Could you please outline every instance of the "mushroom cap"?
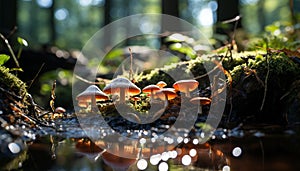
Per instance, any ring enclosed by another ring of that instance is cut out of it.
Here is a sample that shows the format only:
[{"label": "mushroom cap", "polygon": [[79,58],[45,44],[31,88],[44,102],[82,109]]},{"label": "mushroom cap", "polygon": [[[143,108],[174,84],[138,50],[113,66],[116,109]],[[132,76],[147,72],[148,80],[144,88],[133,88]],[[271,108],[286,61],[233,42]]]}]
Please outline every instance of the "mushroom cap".
[{"label": "mushroom cap", "polygon": [[211,99],[206,97],[195,97],[191,99],[190,102],[194,104],[199,104],[200,103],[202,105],[207,105],[211,103]]},{"label": "mushroom cap", "polygon": [[156,85],[161,88],[163,88],[168,85],[163,81],[159,81]]},{"label": "mushroom cap", "polygon": [[126,94],[133,95],[141,94],[140,93],[141,91],[139,87],[138,87],[129,80],[125,78],[119,77],[112,80],[111,83],[104,87],[103,91],[108,94],[115,94],[119,93],[121,89],[124,89]]},{"label": "mushroom cap", "polygon": [[86,101],[78,101],[78,106],[83,108],[87,108],[88,106],[88,102]]},{"label": "mushroom cap", "polygon": [[58,107],[56,108],[55,109],[55,113],[65,113],[66,111],[67,110],[62,107]]},{"label": "mushroom cap", "polygon": [[109,165],[110,166],[115,170],[124,170],[128,168],[137,161],[136,160],[136,159],[120,157],[115,155],[108,152],[104,152],[101,157],[105,164]]},{"label": "mushroom cap", "polygon": [[174,89],[172,88],[164,88],[162,89],[158,91],[157,91],[155,95],[162,100],[165,100],[165,95],[167,95],[168,100],[169,100],[173,99],[177,97],[177,95]]},{"label": "mushroom cap", "polygon": [[92,97],[94,96],[96,100],[97,101],[104,100],[108,100],[108,96],[103,92],[95,85],[90,85],[88,88],[78,95],[77,95],[76,99],[79,101],[91,102]]},{"label": "mushroom cap", "polygon": [[198,81],[194,80],[180,80],[176,82],[173,85],[174,89],[177,90],[181,92],[187,93],[186,90],[191,91],[195,90],[198,87],[199,83]]},{"label": "mushroom cap", "polygon": [[145,93],[151,93],[151,91],[154,92],[158,91],[159,89],[160,91],[160,87],[156,85],[150,84],[152,85],[149,85],[143,88],[142,91]]}]

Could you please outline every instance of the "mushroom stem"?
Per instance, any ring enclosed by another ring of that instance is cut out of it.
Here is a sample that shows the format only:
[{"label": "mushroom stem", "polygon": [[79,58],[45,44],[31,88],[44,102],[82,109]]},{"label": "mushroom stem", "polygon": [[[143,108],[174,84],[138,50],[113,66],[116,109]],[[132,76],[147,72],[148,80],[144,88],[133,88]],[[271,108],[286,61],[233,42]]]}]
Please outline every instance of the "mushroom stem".
[{"label": "mushroom stem", "polygon": [[189,87],[187,85],[185,88],[186,91],[185,92],[187,98],[188,98],[192,97],[190,95]]},{"label": "mushroom stem", "polygon": [[151,104],[153,100],[154,98],[153,93],[153,89],[151,89],[150,102]]},{"label": "mushroom stem", "polygon": [[134,104],[135,106],[134,105],[135,109],[137,105],[137,100],[136,99]]},{"label": "mushroom stem", "polygon": [[97,110],[96,100],[95,96],[92,96],[91,101],[91,112],[96,112]]},{"label": "mushroom stem", "polygon": [[197,113],[201,115],[202,113],[202,105],[200,103],[198,106],[198,112]]},{"label": "mushroom stem", "polygon": [[168,97],[166,93],[165,96],[165,100],[164,107],[167,107],[168,105]]},{"label": "mushroom stem", "polygon": [[125,88],[120,88],[120,104],[124,104],[125,102]]}]

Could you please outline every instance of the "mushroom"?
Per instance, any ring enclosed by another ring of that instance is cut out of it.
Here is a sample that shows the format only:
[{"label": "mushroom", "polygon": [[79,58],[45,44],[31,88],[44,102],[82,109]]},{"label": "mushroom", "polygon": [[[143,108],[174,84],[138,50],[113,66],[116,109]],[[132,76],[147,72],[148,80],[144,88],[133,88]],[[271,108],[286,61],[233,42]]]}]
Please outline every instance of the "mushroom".
[{"label": "mushroom", "polygon": [[198,87],[199,83],[198,81],[194,80],[180,80],[176,82],[173,85],[174,89],[179,91],[185,93],[186,97],[189,97],[187,98],[191,97],[190,94],[190,92],[194,90]]},{"label": "mushroom", "polygon": [[161,88],[163,88],[168,85],[163,81],[159,81],[156,85]]},{"label": "mushroom", "polygon": [[156,92],[157,97],[160,98],[160,99],[165,101],[164,107],[167,107],[168,105],[168,100],[175,99],[173,98],[177,97],[177,95],[174,89],[172,88],[164,88]]},{"label": "mushroom", "polygon": [[136,161],[138,159],[134,158],[126,158],[115,155],[108,152],[106,152],[102,154],[102,159],[106,165],[110,166],[113,170],[118,171],[127,171],[131,165],[133,165]]},{"label": "mushroom", "polygon": [[55,109],[55,113],[61,113],[59,114],[64,113],[67,112],[65,111],[67,110],[62,107],[58,107]]},{"label": "mushroom", "polygon": [[136,95],[140,94],[141,91],[140,88],[139,88],[129,80],[125,78],[119,77],[120,78],[113,79],[111,82],[111,83],[104,87],[103,91],[108,94],[119,94],[120,96],[120,104],[126,103],[125,102],[125,96],[128,95]]},{"label": "mushroom", "polygon": [[81,106],[85,106],[83,105],[91,101],[91,110],[94,111],[92,110],[96,111],[97,109],[96,101],[107,100],[108,100],[108,96],[104,93],[95,85],[90,85],[88,88],[78,95],[77,94],[76,100],[78,100],[78,105]]},{"label": "mushroom", "polygon": [[195,97],[191,99],[190,102],[194,104],[198,104],[198,114],[202,114],[202,105],[207,105],[211,103],[211,99],[206,97]]},{"label": "mushroom", "polygon": [[149,85],[145,87],[141,90],[145,93],[150,93],[150,102],[152,102],[154,98],[154,93],[159,90],[160,90],[160,87],[156,85]]},{"label": "mushroom", "polygon": [[130,99],[134,101],[134,106],[136,109],[137,105],[137,101],[140,101],[142,99],[139,97],[135,96]]},{"label": "mushroom", "polygon": [[81,154],[87,157],[89,160],[94,161],[98,160],[98,158],[106,151],[104,148],[104,150],[92,142],[92,141],[84,139],[81,139],[76,141],[75,150],[76,148],[76,153]]}]

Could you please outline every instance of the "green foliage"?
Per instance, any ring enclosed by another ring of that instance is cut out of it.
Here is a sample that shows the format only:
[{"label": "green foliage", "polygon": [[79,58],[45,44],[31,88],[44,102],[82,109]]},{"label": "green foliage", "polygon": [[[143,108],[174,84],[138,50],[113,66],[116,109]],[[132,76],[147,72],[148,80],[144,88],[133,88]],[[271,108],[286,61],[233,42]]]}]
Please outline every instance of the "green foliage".
[{"label": "green foliage", "polygon": [[27,41],[24,39],[20,37],[18,37],[17,40],[20,45],[27,47],[28,45]]},{"label": "green foliage", "polygon": [[292,25],[288,22],[276,22],[274,23],[266,26],[264,35],[261,38],[254,42],[250,43],[248,50],[252,50],[254,51],[258,49],[266,50],[267,48],[278,49],[296,49],[300,47],[300,43],[295,34],[294,35],[296,27]]},{"label": "green foliage", "polygon": [[11,57],[5,54],[0,54],[0,66],[7,62],[10,58]]}]

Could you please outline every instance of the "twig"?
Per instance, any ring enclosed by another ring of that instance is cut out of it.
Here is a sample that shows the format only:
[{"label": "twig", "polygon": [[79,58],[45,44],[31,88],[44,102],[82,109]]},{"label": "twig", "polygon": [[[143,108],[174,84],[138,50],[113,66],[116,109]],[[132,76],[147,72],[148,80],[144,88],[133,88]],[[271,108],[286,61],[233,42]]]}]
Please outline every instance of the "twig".
[{"label": "twig", "polygon": [[32,85],[33,83],[36,79],[41,71],[45,64],[44,62],[39,69],[37,73],[31,81],[28,87],[28,90]]},{"label": "twig", "polygon": [[52,85],[51,94],[50,98],[51,96],[50,105],[51,108],[53,113],[55,110],[55,106],[54,105],[56,96],[55,95],[56,84],[56,80],[55,79]]},{"label": "twig", "polygon": [[264,170],[264,162],[265,164],[264,160],[265,156],[264,151],[264,147],[262,142],[260,138],[259,140],[260,144],[262,153],[262,165],[263,169],[261,170]]},{"label": "twig", "polygon": [[95,85],[93,84],[98,85],[99,85],[104,83],[105,85],[105,81],[101,80],[103,82],[93,82],[83,78],[75,74],[75,77],[81,81],[82,81],[88,84]]},{"label": "twig", "polygon": [[[269,74],[270,70],[269,61],[268,55],[269,56],[268,50],[266,56],[267,69],[267,73],[264,81],[264,94],[262,102],[260,109],[261,112],[264,106],[267,94],[267,90],[268,84],[267,86]],[[267,50],[268,49],[268,43],[266,39]]]},{"label": "twig", "polygon": [[0,37],[2,38],[6,45],[11,54],[14,61],[18,69],[19,68],[20,68],[19,62],[18,61],[12,49],[12,48],[9,43],[7,39],[0,33]]},{"label": "twig", "polygon": [[132,70],[133,64],[133,57],[131,48],[129,48],[130,56],[130,67],[129,76],[129,80],[132,80],[133,78],[133,68]]}]

